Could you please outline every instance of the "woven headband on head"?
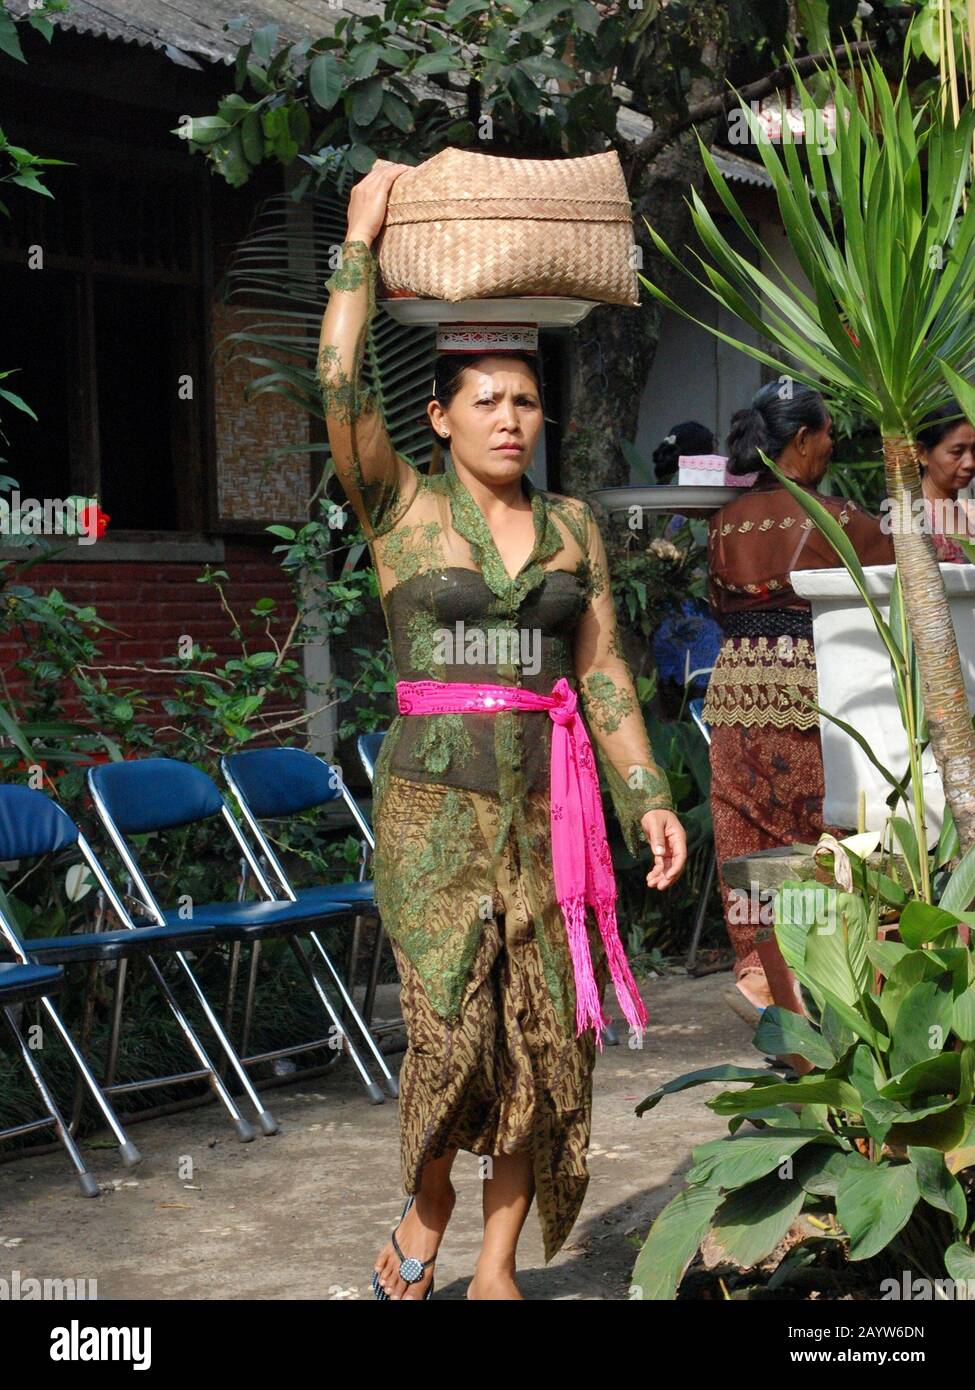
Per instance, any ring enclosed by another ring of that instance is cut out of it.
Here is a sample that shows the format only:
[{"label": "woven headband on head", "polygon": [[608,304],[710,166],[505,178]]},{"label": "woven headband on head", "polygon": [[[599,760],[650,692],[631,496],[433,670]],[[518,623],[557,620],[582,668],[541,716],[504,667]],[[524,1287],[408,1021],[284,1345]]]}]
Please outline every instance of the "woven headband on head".
[{"label": "woven headband on head", "polygon": [[442,325],[438,326],[436,338],[436,349],[438,353],[483,354],[493,352],[523,352],[536,353],[538,349],[538,327],[532,324],[485,324],[471,323]]},{"label": "woven headband on head", "polygon": [[[536,359],[536,373],[541,384],[542,378],[542,362],[538,350],[538,327],[530,324],[451,324],[438,326],[436,337],[436,352],[448,356],[476,356],[507,353],[530,356]],[[431,396],[437,397],[436,374],[431,382]]]}]

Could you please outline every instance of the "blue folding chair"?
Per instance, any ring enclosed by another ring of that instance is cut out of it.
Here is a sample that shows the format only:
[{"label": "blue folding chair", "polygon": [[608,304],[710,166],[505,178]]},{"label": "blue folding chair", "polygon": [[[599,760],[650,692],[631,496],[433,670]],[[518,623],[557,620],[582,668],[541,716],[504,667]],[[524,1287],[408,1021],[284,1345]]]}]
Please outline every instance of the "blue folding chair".
[{"label": "blue folding chair", "polygon": [[[247,1067],[323,1048],[334,1050],[344,1042],[372,1102],[381,1104],[385,1098],[342,1027],[341,1022],[297,938],[307,934],[321,957],[327,959],[314,928],[333,923],[343,924],[355,911],[343,893],[335,892],[308,901],[279,900],[252,849],[213,780],[199,769],[172,759],[151,758],[104,764],[88,770],[88,784],[101,821],[127,871],[151,921],[163,925],[189,918],[195,924],[214,928],[224,940],[255,948],[265,939],[280,938],[288,942],[318,1002],[332,1022],[328,1037],[260,1053],[248,1053],[249,1011],[245,1014],[242,1044],[239,1050],[240,1076],[248,1094],[260,1108],[261,1103],[245,1072]],[[125,836],[165,831],[217,818],[223,821],[265,900],[185,904],[177,908],[163,908],[154,894]],[[256,978],[253,958],[247,1005],[251,1008]],[[231,971],[231,994],[235,986],[237,972]]]},{"label": "blue folding chair", "polygon": [[[374,843],[371,830],[338,771],[322,759],[300,749],[279,747],[249,750],[222,758],[221,769],[268,868],[279,886],[276,892],[279,899],[298,905],[329,905],[337,899],[354,904],[355,912],[353,963],[357,956],[358,936],[363,918],[374,918],[379,941],[374,956],[374,967],[381,943],[381,930],[375,903],[373,881],[364,879],[365,855],[360,862],[360,879],[294,890],[261,824],[263,820],[289,817],[343,798],[369,845]],[[364,1018],[360,1014],[345,984],[319,939],[314,933],[310,939],[342,998],[347,1017],[352,1019],[380,1069],[389,1095],[398,1096],[398,1086]],[[371,1001],[367,990],[366,1007],[371,1017]],[[354,974],[350,974],[350,984],[354,984]]]},{"label": "blue folding chair", "polygon": [[[242,1142],[254,1139],[254,1129],[241,1113],[178,1002],[154,957],[174,956],[232,1065],[246,1079],[246,1075],[182,952],[212,946],[220,935],[199,921],[177,921],[154,926],[136,925],[84,836],[66,812],[44,792],[16,785],[0,786],[0,861],[28,859],[75,847],[122,925],[121,929],[68,934],[45,938],[21,936],[17,924],[0,903],[0,951],[23,963],[69,967],[80,964],[114,963],[118,966],[107,1079],[99,1085],[49,1000],[42,1001],[72,1056],[94,1100],[118,1140],[123,1161],[130,1164],[140,1161],[138,1151],[126,1136],[106,1096],[206,1080],[222,1102]],[[198,1068],[170,1076],[123,1083],[114,1083],[113,1076],[121,1016],[121,979],[126,959],[141,955],[198,1062]],[[255,1095],[257,1111],[264,1109]]]},{"label": "blue folding chair", "polygon": [[36,1001],[47,1002],[62,986],[64,977],[61,968],[18,963],[0,963],[0,1006],[21,1057],[47,1111],[45,1117],[0,1130],[0,1138],[20,1136],[53,1126],[75,1169],[83,1195],[94,1198],[100,1194],[99,1183],[86,1164],[70,1130],[63,1118],[19,1026],[13,1006]]}]

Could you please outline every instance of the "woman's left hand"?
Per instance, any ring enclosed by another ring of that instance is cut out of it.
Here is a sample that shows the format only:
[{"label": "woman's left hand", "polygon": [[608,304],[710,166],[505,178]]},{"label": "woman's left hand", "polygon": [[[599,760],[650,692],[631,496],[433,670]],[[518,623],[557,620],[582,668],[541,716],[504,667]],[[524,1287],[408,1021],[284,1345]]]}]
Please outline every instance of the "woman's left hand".
[{"label": "woman's left hand", "polygon": [[647,876],[647,885],[662,890],[667,888],[678,878],[684,867],[687,855],[686,836],[680,821],[673,811],[659,810],[649,812],[641,818],[641,826],[654,855],[654,864]]}]

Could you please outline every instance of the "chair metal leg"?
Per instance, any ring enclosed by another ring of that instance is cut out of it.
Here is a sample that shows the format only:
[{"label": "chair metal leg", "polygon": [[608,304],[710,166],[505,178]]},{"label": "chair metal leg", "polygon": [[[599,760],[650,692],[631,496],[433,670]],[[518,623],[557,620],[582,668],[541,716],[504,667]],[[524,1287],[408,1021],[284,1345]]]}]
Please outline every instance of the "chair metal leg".
[{"label": "chair metal leg", "polygon": [[369,977],[363,1005],[362,1014],[367,1026],[371,1028],[375,1003],[375,997],[378,985],[378,978],[385,938],[385,934],[381,919],[377,917],[375,921],[375,936],[372,959],[370,963]]},{"label": "chair metal leg", "polygon": [[92,1097],[117,1141],[121,1158],[126,1166],[131,1167],[141,1162],[141,1155],[136,1146],[127,1136],[112,1107],[66,1026],[49,998],[44,997],[42,1002],[58,1033],[69,1052]]},{"label": "chair metal leg", "polygon": [[251,951],[243,1021],[241,1030],[240,1053],[241,1057],[248,1057],[250,1050],[250,1040],[253,1018],[262,941],[258,940],[253,943]]},{"label": "chair metal leg", "polygon": [[[379,1086],[372,1078],[361,1059],[349,1033],[344,1030],[339,1017],[315,973],[307,956],[296,939],[291,935],[288,940],[309,982],[334,1025],[347,1044],[349,1053],[370,1098],[374,1104],[384,1103],[385,1098]],[[325,960],[334,979],[337,975],[328,957],[314,933],[309,933],[320,955]],[[384,1071],[386,1066],[380,1055],[380,1061]],[[342,991],[347,1001],[351,1003],[342,986]]]},{"label": "chair metal leg", "polygon": [[699,900],[690,946],[685,966],[688,971],[692,970],[695,964],[706,912],[716,871],[716,852],[712,850],[704,883]]},{"label": "chair metal leg", "polygon": [[[337,989],[343,1000],[349,1016],[356,1022],[363,1039],[373,1056],[383,1076],[387,1091],[394,1099],[399,1094],[397,1081],[390,1071],[380,1050],[370,1030],[359,1013],[349,991],[323,946],[316,932],[311,932],[310,939],[322,961],[328,970]],[[350,1040],[350,1052],[353,1047]]]},{"label": "chair metal leg", "polygon": [[16,1042],[22,1058],[49,1115],[58,1136],[68,1155],[77,1174],[82,1193],[85,1197],[96,1197],[100,1195],[99,1183],[88,1167],[68,1127],[65,1123],[20,1031],[9,1008],[4,1008],[3,1012],[10,1030]]},{"label": "chair metal leg", "polygon": [[[269,1135],[279,1132],[278,1123],[262,1102],[229,1038],[224,1030],[182,952],[175,955],[204,1015],[242,1088],[257,1112],[258,1123],[263,1133]],[[211,1084],[231,1114],[239,1136],[244,1143],[254,1138],[253,1128],[244,1118],[218,1075],[207,1058],[205,1064],[211,1072]],[[175,1001],[170,994],[171,1003],[184,1030],[201,1057],[207,1056],[183,1017]],[[168,987],[159,975],[161,987],[168,991]]]},{"label": "chair metal leg", "polygon": [[108,1055],[105,1070],[105,1084],[110,1087],[115,1081],[118,1062],[122,1015],[128,961],[123,958],[117,962],[111,1021],[111,1028]]},{"label": "chair metal leg", "polygon": [[[234,1015],[239,974],[241,947],[240,942],[233,942],[230,951],[226,997],[224,1011],[224,1029],[228,1036],[232,1036],[234,1029]],[[218,1071],[221,1077],[226,1077],[227,1059],[222,1053],[218,1065]]]},{"label": "chair metal leg", "polygon": [[[94,961],[88,965],[81,1025],[79,1049],[86,1056],[90,1048],[91,1031],[95,1012],[95,990],[98,972],[98,963]],[[68,1126],[73,1134],[77,1133],[84,1105],[86,1089],[84,1080],[80,1072],[76,1074],[71,1119]]]},{"label": "chair metal leg", "polygon": [[[362,943],[364,920],[362,913],[356,913],[350,939],[350,946],[347,955],[344,979],[348,981],[350,989],[354,992],[358,972]],[[344,1028],[349,1020],[348,1010],[343,1005],[342,1018]]]}]

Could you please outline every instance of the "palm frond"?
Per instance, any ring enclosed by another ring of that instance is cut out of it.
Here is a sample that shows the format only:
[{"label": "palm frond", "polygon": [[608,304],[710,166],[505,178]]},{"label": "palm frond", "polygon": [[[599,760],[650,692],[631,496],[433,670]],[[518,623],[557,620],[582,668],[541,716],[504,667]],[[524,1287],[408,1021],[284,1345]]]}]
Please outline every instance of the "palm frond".
[{"label": "palm frond", "polygon": [[[221,289],[235,325],[218,346],[244,358],[255,369],[247,388],[249,396],[275,392],[320,419],[324,417],[316,372],[320,322],[328,296],[323,284],[333,270],[335,253],[345,237],[346,197],[327,179],[318,192],[299,201],[287,194],[271,196],[259,205],[247,234],[234,249]],[[396,449],[409,459],[419,459],[427,445],[430,433],[424,410],[430,394],[435,352],[433,331],[400,325],[379,311],[370,326],[364,364],[365,378],[375,391]],[[322,446],[310,444],[308,452],[319,452]]]}]

